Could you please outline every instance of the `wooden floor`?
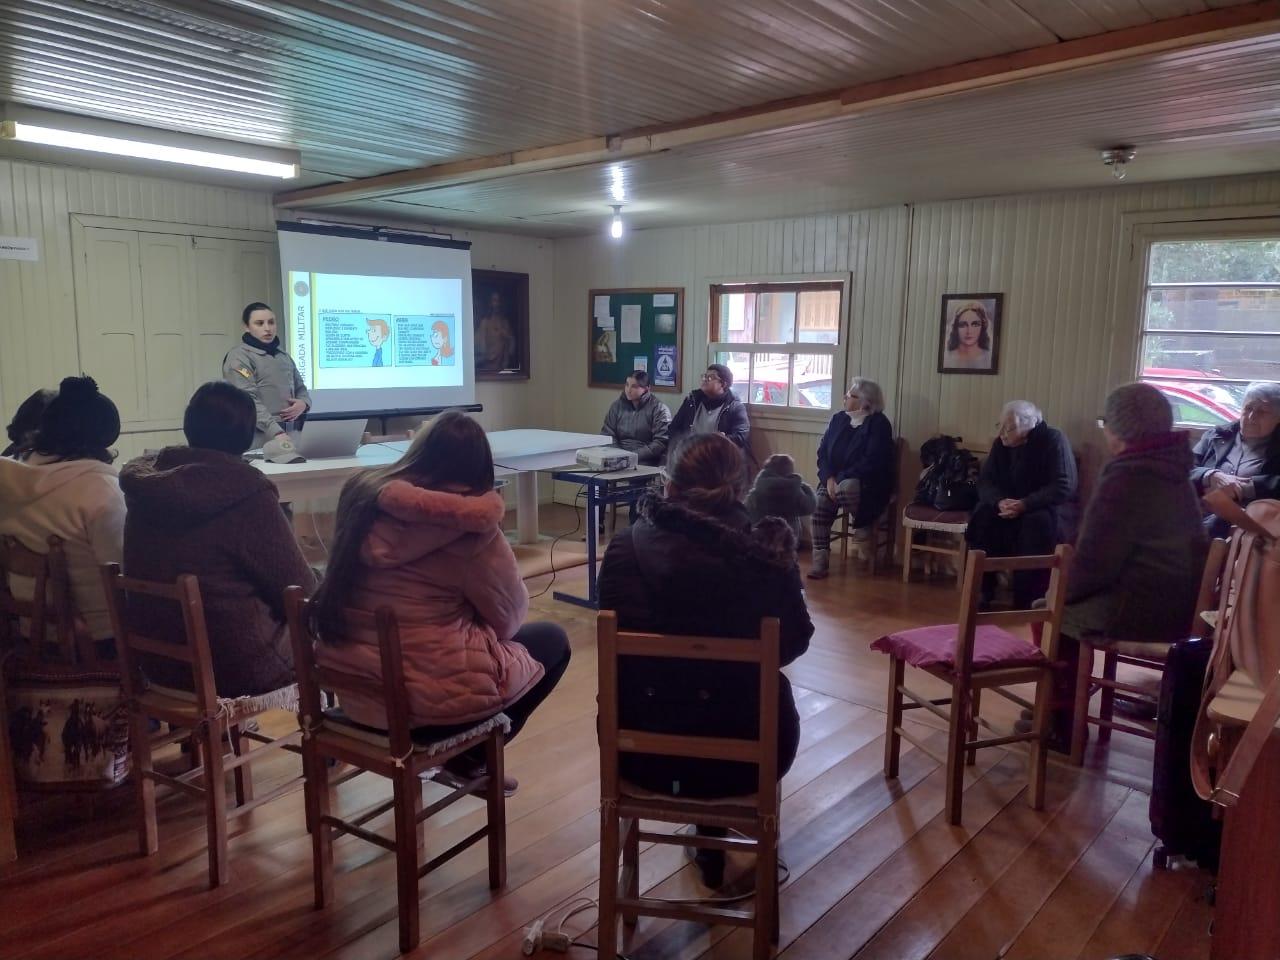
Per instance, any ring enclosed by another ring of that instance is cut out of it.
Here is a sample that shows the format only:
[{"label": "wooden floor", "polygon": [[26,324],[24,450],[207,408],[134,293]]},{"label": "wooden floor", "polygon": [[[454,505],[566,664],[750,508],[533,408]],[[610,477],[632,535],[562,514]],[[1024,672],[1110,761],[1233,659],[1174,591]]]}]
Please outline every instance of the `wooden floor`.
[{"label": "wooden floor", "polygon": [[[935,762],[906,744],[899,782],[881,776],[886,660],[866,649],[869,640],[894,627],[955,619],[952,582],[901,584],[894,570],[871,579],[843,571],[837,558],[832,578],[809,585],[809,604],[819,628],[808,653],[790,668],[803,718],[801,753],[783,785],[782,855],[791,873],[781,895],[782,958],[893,958],[1065,960],[1147,952],[1163,960],[1196,960],[1209,956],[1206,875],[1191,867],[1153,871],[1147,808],[1151,744],[1119,736],[1106,755],[1091,754],[1087,770],[1051,766],[1047,809],[1037,814],[1026,805],[1023,756],[999,749],[985,750],[967,783],[963,829],[942,822],[943,782]],[[20,827],[20,860],[0,872],[0,956],[7,958],[394,958],[397,954],[396,908],[391,855],[348,837],[336,841],[336,904],[322,912],[312,910],[311,859],[298,793],[233,823],[230,846],[232,882],[208,891],[202,809],[184,796],[161,800],[160,853],[139,859],[125,790],[98,804],[63,805],[57,820],[37,808]],[[596,665],[591,612],[550,600],[550,591],[534,601],[533,615],[566,625],[575,655],[564,682],[508,750],[508,771],[522,781],[509,806],[509,882],[499,893],[487,890],[483,844],[473,848],[423,882],[423,944],[412,956],[438,960],[519,957],[522,929],[535,918],[562,912],[578,897],[594,897],[598,875],[598,763],[594,730]],[[745,932],[644,920],[624,949],[630,958],[747,958],[751,953]],[[705,895],[677,847],[661,847],[642,855],[642,886],[657,896]],[[481,803],[467,800],[430,822],[428,854],[439,852],[474,828],[483,815]],[[386,781],[362,776],[340,789],[340,807],[355,810],[387,792]],[[555,586],[584,590],[584,567],[560,574]],[[281,757],[261,775],[261,783],[281,778],[295,758]],[[566,929],[589,932],[594,914],[573,917]],[[287,729],[293,718],[278,713],[269,726]],[[543,524],[553,532],[565,516],[554,512]],[[551,579],[530,581],[536,595]]]}]

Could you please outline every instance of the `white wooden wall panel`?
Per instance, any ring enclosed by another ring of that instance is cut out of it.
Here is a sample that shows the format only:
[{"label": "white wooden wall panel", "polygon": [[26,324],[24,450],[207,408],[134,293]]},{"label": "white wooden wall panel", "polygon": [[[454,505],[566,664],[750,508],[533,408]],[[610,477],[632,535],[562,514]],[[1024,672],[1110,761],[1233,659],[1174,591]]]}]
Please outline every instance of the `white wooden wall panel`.
[{"label": "white wooden wall panel", "polygon": [[[113,400],[118,392],[134,412],[140,408],[131,338],[124,333],[111,349],[121,354],[120,361],[102,356],[82,359],[78,344],[71,233],[72,213],[231,229],[274,230],[275,216],[269,194],[59,166],[0,160],[0,234],[37,237],[42,251],[39,263],[0,261],[0,423],[6,423],[17,405],[36,388],[55,384],[64,376],[92,367],[130,372],[111,381]],[[547,240],[479,232],[459,232],[458,238],[471,240],[474,266],[530,274],[531,381],[478,384],[477,399],[485,406],[480,418],[489,429],[555,426],[556,384],[567,375],[566,351],[553,332],[553,243]],[[278,256],[275,244],[239,241],[229,247],[219,239],[198,237],[192,249],[196,264],[185,311],[173,315],[186,336],[199,337],[190,383],[216,377],[222,357],[237,338],[242,305],[278,287]],[[117,445],[123,459],[182,438],[180,430],[126,433]],[[227,286],[221,258],[233,250],[232,284]],[[95,315],[109,312],[95,301]]]},{"label": "white wooden wall panel", "polygon": [[[603,235],[556,241],[555,271],[557,338],[566,372],[558,386],[555,420],[563,429],[596,430],[615,392],[585,387],[586,296],[590,287],[681,286],[686,290],[684,390],[696,385],[693,374],[706,355],[708,282],[714,278],[840,271],[852,276],[846,371],[874,378],[884,386],[891,417],[912,448],[942,429],[979,446],[990,442],[999,409],[1006,400],[1025,397],[1041,405],[1052,422],[1064,426],[1089,463],[1097,463],[1095,418],[1109,387],[1131,374],[1134,357],[1111,355],[1115,271],[1128,268],[1128,251],[1120,250],[1121,216],[1130,211],[1260,206],[1280,202],[1280,174],[1042,194],[932,203],[807,218],[633,232],[616,244]],[[998,376],[942,375],[936,372],[941,300],[943,293],[1004,292],[1005,325]],[[809,431],[780,428],[774,423],[758,432],[758,453],[785,450],[805,462],[811,457]]]}]

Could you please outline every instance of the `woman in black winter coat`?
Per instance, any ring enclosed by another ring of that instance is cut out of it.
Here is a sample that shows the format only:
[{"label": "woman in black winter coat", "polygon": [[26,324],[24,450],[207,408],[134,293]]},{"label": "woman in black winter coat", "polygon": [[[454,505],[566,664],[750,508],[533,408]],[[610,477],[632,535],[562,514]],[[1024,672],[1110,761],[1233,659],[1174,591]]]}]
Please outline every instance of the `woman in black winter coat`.
[{"label": "woman in black winter coat", "polygon": [[[753,528],[741,501],[744,473],[741,453],[732,442],[716,433],[692,436],[676,451],[664,497],[651,497],[641,504],[641,522],[614,535],[606,553],[599,578],[600,608],[616,611],[620,629],[681,635],[758,637],[762,617],[780,618],[780,660],[785,666],[805,652],[814,629],[805,605],[792,532],[786,522],[770,517]],[[758,679],[751,665],[704,661],[694,663],[656,658],[624,658],[619,665],[619,709],[622,726],[654,732],[753,739],[759,730]],[[688,758],[628,754],[622,758],[620,772],[624,778],[652,791],[691,797],[725,797],[755,792],[758,772],[753,765],[735,762],[712,763]],[[779,676],[779,777],[793,764],[799,743],[799,719],[788,678]],[[709,885],[716,886],[724,870],[721,851],[699,851],[698,862]]]}]

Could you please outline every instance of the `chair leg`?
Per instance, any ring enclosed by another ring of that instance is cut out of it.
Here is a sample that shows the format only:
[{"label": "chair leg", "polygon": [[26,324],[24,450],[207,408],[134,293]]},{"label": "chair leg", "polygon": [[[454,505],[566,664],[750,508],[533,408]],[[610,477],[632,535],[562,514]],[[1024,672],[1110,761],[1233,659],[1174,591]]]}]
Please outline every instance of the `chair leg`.
[{"label": "chair leg", "polygon": [[494,729],[486,742],[486,764],[489,780],[486,792],[489,883],[491,889],[498,889],[506,885],[506,819],[504,785],[504,744],[502,731]]},{"label": "chair leg", "polygon": [[966,567],[968,547],[963,534],[961,534],[956,557],[956,566],[957,589],[963,589],[964,577],[964,572]]},{"label": "chair leg", "polygon": [[842,513],[841,540],[841,555],[842,559],[847,565],[850,535],[850,529],[849,516],[847,511]]},{"label": "chair leg", "polygon": [[[623,874],[626,879],[626,886],[623,892],[626,898],[635,899],[639,897],[639,838],[640,822],[638,818],[629,818],[620,825],[622,852]],[[621,913],[624,925],[632,929],[637,925],[639,917],[637,911],[624,909]]]},{"label": "chair leg", "polygon": [[[979,722],[981,699],[981,689],[974,689],[972,693],[967,730],[967,736],[970,741],[975,741],[979,738],[980,730]],[[977,748],[971,748],[966,751],[965,766],[976,766]]]},{"label": "chair leg", "polygon": [[310,825],[313,856],[314,901],[316,909],[323,909],[333,898],[333,831],[322,819],[330,814],[331,801],[328,764],[326,760],[309,741],[304,741],[302,749],[305,773],[304,798],[307,819]]},{"label": "chair leg", "polygon": [[1033,719],[1033,729],[1037,738],[1031,742],[1028,796],[1031,807],[1036,810],[1043,810],[1045,801],[1045,783],[1048,747],[1050,708],[1053,696],[1053,676],[1051,670],[1043,670],[1037,683]]},{"label": "chair leg", "polygon": [[970,707],[971,690],[960,684],[954,684],[953,689],[948,734],[945,811],[947,822],[953,825],[960,825],[963,791],[965,741]]},{"label": "chair leg", "polygon": [[610,804],[601,804],[601,828],[599,886],[598,954],[599,960],[617,960],[617,897],[619,854],[619,820],[616,808]]},{"label": "chair leg", "polygon": [[19,807],[17,789],[16,774],[8,731],[8,711],[2,675],[0,675],[0,864],[11,862],[17,859],[15,823]]},{"label": "chair leg", "polygon": [[[1099,719],[1103,721],[1099,726],[1099,743],[1109,743],[1112,731],[1110,725],[1113,721],[1114,713],[1115,691],[1113,687],[1103,685],[1100,696]],[[1118,655],[1114,650],[1106,649],[1104,653],[1104,662],[1103,677],[1108,681],[1114,683],[1117,677]]]},{"label": "chair leg", "polygon": [[903,716],[901,687],[905,677],[905,660],[898,657],[891,657],[890,664],[885,743],[884,773],[887,779],[896,779],[899,774],[899,760],[901,748],[901,735],[896,731],[901,727]]},{"label": "chair leg", "polygon": [[422,783],[410,768],[399,768],[393,778],[395,822],[396,864],[400,949],[402,953],[413,950],[420,942],[420,914],[418,896],[418,873],[421,856],[421,835],[416,821],[422,805]]},{"label": "chair leg", "polygon": [[[252,775],[249,762],[236,767],[233,773],[234,786],[237,806],[242,806],[254,799],[254,793]],[[252,740],[244,735],[239,722],[229,725],[229,738],[233,753],[237,757],[245,756],[251,748]]]},{"label": "chair leg", "polygon": [[757,855],[756,874],[755,917],[753,947],[753,960],[769,960],[774,946],[778,942],[777,891],[778,887],[777,868],[777,846],[778,840],[776,828],[762,824]]},{"label": "chair leg", "polygon": [[136,796],[136,812],[140,854],[144,856],[152,855],[158,851],[158,831],[155,806],[155,782],[150,776],[153,765],[148,718],[136,710],[131,712],[132,774]]},{"label": "chair leg", "polygon": [[903,533],[904,537],[903,541],[904,551],[902,573],[902,583],[910,583],[911,563],[911,553],[914,542],[914,530],[904,527]]},{"label": "chair leg", "polygon": [[227,803],[221,733],[225,726],[220,722],[210,722],[205,725],[202,741],[203,755],[204,787],[207,823],[210,888],[216,888],[227,882],[229,873],[227,859]]},{"label": "chair leg", "polygon": [[1083,766],[1088,724],[1088,715],[1090,700],[1090,690],[1093,677],[1094,650],[1085,639],[1080,639],[1072,722],[1071,761],[1074,766]]}]

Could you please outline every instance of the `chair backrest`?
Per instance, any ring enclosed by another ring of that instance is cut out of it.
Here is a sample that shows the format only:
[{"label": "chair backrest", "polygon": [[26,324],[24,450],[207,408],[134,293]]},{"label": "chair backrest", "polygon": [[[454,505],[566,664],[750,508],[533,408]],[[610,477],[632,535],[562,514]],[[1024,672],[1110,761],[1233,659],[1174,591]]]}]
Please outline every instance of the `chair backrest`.
[{"label": "chair backrest", "polygon": [[[120,663],[125,695],[132,700],[145,692],[147,686],[141,670],[141,657],[170,660],[185,665],[191,672],[194,693],[202,716],[211,717],[218,713],[216,689],[205,617],[197,578],[190,574],[181,575],[172,584],[125,577],[117,563],[103,565],[102,571],[104,587]],[[138,607],[133,601],[139,597],[149,597],[153,602],[173,604],[180,614],[183,631],[161,637],[153,635],[150,629],[138,625]]]},{"label": "chair backrest", "polygon": [[315,655],[316,643],[321,642],[314,627],[312,604],[301,587],[291,586],[285,590],[285,602],[299,693],[300,714],[316,724],[323,715],[321,689],[336,694],[341,704],[343,697],[353,695],[381,706],[385,713],[391,755],[404,758],[412,748],[409,720],[408,696],[405,684],[402,654],[397,617],[390,607],[382,607],[373,613],[350,609],[343,611],[344,628],[348,632],[376,631],[381,659],[381,681],[318,664]]},{"label": "chair backrest", "polygon": [[[762,618],[759,638],[737,639],[713,637],[663,635],[618,631],[616,612],[599,611],[597,621],[599,684],[598,701],[602,799],[617,800],[619,793],[619,753],[637,753],[744,762],[758,766],[757,807],[766,813],[777,809],[777,771],[778,713],[780,654],[780,621],[774,617]],[[618,660],[620,656],[660,657],[670,659],[746,663],[758,665],[760,712],[758,734],[755,740],[680,734],[663,734],[619,727]]]},{"label": "chair backrest", "polygon": [[[0,537],[0,640],[15,640],[19,632],[18,620],[28,620],[29,640],[36,655],[43,656],[51,634],[57,649],[57,659],[63,663],[76,664],[95,660],[91,640],[75,613],[66,558],[62,540],[54,535],[47,539],[48,550],[45,554],[30,550],[13,536]],[[13,595],[9,579],[11,575],[32,580],[32,600],[22,600]]]},{"label": "chair backrest", "polygon": [[[1070,545],[1060,543],[1052,555],[989,558],[982,550],[968,550],[964,581],[962,587],[955,656],[956,673],[960,678],[971,675],[976,630],[979,626],[988,625],[1003,627],[1023,625],[1041,625],[1041,647],[1050,659],[1056,659],[1063,612],[1065,605],[1067,571],[1074,551]],[[978,612],[983,576],[988,573],[1003,571],[1016,572],[1050,570],[1050,581],[1043,608]]]},{"label": "chair backrest", "polygon": [[1192,623],[1187,636],[1195,636],[1200,632],[1201,616],[1205,611],[1218,611],[1220,593],[1230,542],[1224,538],[1215,538],[1210,543],[1195,605],[1192,616]]}]

